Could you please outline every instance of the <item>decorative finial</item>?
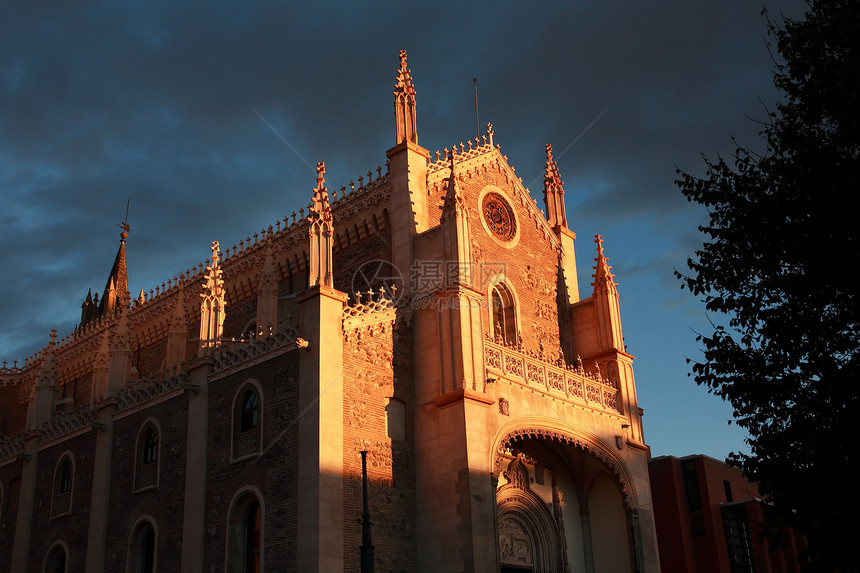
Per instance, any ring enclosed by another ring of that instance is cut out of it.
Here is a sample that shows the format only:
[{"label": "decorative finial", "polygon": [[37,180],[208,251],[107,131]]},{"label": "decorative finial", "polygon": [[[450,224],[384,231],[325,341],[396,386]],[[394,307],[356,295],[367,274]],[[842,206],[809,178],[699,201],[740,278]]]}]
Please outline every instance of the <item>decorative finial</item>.
[{"label": "decorative finial", "polygon": [[602,238],[599,234],[595,236],[595,242],[597,245],[597,257],[593,260],[595,261],[594,272],[592,276],[594,280],[592,284],[595,294],[600,289],[614,291],[617,285],[614,281],[614,276],[611,272],[612,266],[608,264],[608,260],[604,255],[602,244]]},{"label": "decorative finial", "polygon": [[325,186],[325,166],[324,162],[318,162],[316,167],[317,175],[317,189],[323,189]]},{"label": "decorative finial", "polygon": [[322,217],[327,218],[330,211],[330,205],[329,196],[325,184],[325,166],[324,162],[317,162],[317,183],[313,193],[312,200],[308,208],[308,217]]},{"label": "decorative finial", "polygon": [[560,177],[558,166],[553,157],[551,144],[547,143],[545,146],[547,158],[545,166],[544,185],[544,199],[546,207],[546,220],[552,228],[559,227],[567,227],[566,210],[564,200],[564,184]]},{"label": "decorative finial", "polygon": [[416,122],[416,93],[412,81],[411,73],[407,66],[406,50],[399,50],[400,63],[395,84],[394,94],[395,98],[394,102],[396,126],[396,134],[395,143],[399,144],[407,141],[416,144],[418,144]]}]

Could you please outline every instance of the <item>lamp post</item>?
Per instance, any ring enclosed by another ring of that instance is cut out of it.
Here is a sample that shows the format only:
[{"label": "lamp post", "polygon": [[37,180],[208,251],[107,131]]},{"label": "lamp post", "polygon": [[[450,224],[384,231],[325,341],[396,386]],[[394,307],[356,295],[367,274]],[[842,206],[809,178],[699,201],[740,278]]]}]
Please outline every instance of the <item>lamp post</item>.
[{"label": "lamp post", "polygon": [[368,452],[366,450],[360,452],[362,460],[363,503],[362,526],[362,544],[360,547],[361,573],[373,573],[374,569],[374,546],[372,545],[371,522],[368,499],[368,486],[366,456]]}]

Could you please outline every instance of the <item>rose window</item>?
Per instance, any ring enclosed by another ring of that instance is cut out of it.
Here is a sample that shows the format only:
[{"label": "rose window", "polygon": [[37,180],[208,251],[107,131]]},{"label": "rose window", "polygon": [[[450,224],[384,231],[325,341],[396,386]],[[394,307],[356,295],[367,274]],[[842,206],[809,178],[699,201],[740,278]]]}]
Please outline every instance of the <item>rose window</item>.
[{"label": "rose window", "polygon": [[488,228],[499,240],[506,241],[510,241],[516,236],[516,221],[513,211],[505,199],[501,195],[491,192],[485,195],[483,199],[482,206],[483,215]]}]

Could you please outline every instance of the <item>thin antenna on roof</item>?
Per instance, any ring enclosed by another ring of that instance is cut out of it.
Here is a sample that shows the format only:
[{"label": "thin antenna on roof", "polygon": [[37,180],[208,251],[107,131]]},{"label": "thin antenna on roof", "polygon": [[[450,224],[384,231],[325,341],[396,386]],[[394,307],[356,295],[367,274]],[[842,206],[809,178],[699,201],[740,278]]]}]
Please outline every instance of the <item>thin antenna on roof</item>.
[{"label": "thin antenna on roof", "polygon": [[117,225],[126,233],[130,232],[130,227],[127,222],[128,218],[128,214],[130,203],[130,199],[131,198],[127,199],[127,206],[124,221]]},{"label": "thin antenna on roof", "polygon": [[477,77],[472,78],[474,82],[475,100],[476,124],[476,137],[480,137],[480,125],[478,115],[478,94],[477,81]]}]

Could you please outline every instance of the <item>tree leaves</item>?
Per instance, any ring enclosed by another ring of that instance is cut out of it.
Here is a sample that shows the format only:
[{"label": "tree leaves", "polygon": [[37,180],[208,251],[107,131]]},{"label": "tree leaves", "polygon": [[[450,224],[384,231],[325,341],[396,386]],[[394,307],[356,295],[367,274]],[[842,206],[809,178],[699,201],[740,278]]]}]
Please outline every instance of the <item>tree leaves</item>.
[{"label": "tree leaves", "polygon": [[707,208],[710,222],[698,228],[707,239],[688,261],[689,274],[675,273],[682,286],[703,301],[708,312],[725,315],[728,323],[696,338],[703,345],[704,359],[691,365],[694,380],[733,405],[736,423],[748,432],[751,455],[733,453],[728,457],[755,480],[779,514],[778,522],[798,526],[808,535],[808,570],[859,570],[860,563],[844,525],[848,520],[846,504],[823,500],[819,491],[853,460],[860,459],[860,449],[852,434],[853,414],[860,405],[860,336],[858,332],[858,286],[852,272],[860,265],[859,220],[854,206],[860,183],[860,6],[857,2],[811,1],[805,20],[786,20],[780,28],[768,19],[768,29],[783,60],[775,64],[775,84],[785,96],[760,132],[767,150],[762,157],[739,145],[730,158],[704,159],[705,174],[702,178],[678,171],[677,184],[686,198]]}]

